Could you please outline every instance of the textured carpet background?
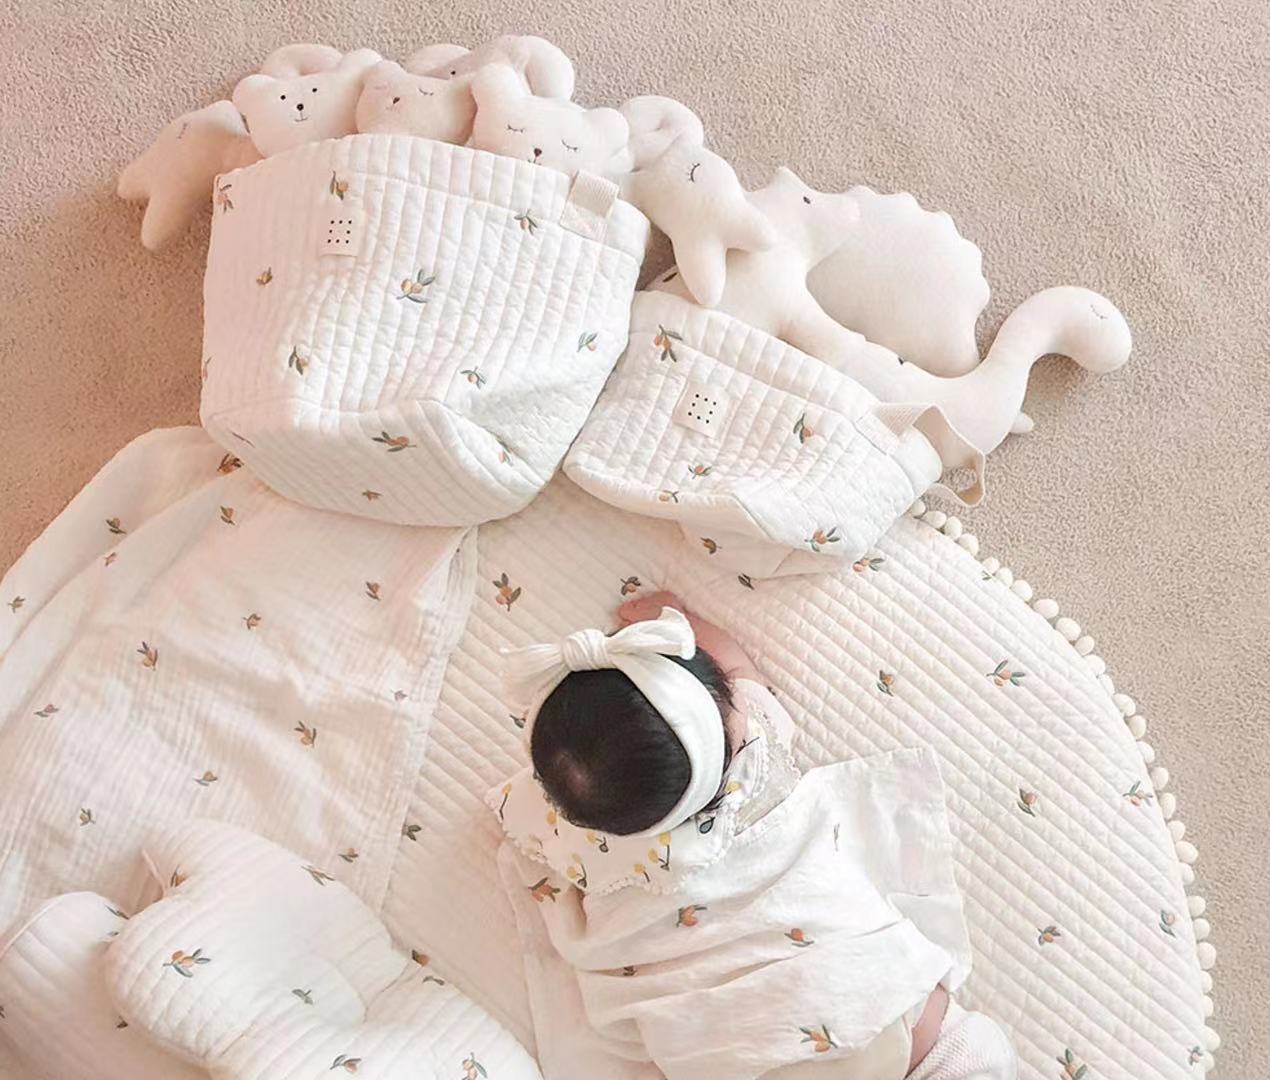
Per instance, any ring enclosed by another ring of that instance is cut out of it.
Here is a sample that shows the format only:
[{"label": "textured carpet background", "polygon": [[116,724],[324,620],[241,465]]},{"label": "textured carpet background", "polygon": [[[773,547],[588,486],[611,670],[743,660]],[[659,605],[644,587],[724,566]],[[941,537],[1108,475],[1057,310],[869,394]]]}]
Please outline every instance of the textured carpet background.
[{"label": "textured carpet background", "polygon": [[1208,897],[1218,954],[1215,1025],[1225,1040],[1216,1077],[1266,1076],[1270,949],[1264,914],[1270,846],[1263,820],[1270,797],[1270,692],[1267,651],[1270,430],[1270,10],[1262,0],[1133,3],[1086,0],[1059,5],[878,1],[863,3],[704,0],[692,6],[632,0],[608,23],[599,7],[574,0],[475,0],[463,5],[335,2],[248,4],[178,0],[155,3],[39,0],[0,8],[0,563],[6,567],[97,468],[130,438],[153,427],[196,420],[200,350],[201,259],[207,223],[157,258],[138,246],[139,212],[112,197],[115,173],[177,113],[223,96],[272,47],[295,39],[370,46],[397,57],[430,40],[474,43],[506,30],[545,33],[576,59],[581,99],[611,104],[641,92],[672,94],[700,111],[713,144],[753,187],[786,162],[815,187],[841,189],[854,182],[914,192],[927,207],[946,209],[982,248],[994,298],[980,329],[984,345],[1009,309],[1041,286],[1070,282],[1103,291],[1125,311],[1136,334],[1136,354],[1123,372],[1095,381],[1056,361],[1037,370],[1027,405],[1038,430],[1010,441],[991,458],[988,505],[963,517],[985,546],[1095,634],[1119,687],[1136,696],[1201,856],[1197,889]]}]

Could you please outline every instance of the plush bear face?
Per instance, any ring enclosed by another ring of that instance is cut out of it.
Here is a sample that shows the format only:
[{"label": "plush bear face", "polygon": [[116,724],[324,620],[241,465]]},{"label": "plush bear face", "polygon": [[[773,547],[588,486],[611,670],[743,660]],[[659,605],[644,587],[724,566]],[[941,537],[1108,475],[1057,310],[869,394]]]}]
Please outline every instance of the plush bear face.
[{"label": "plush bear face", "polygon": [[356,109],[356,128],[360,132],[412,135],[457,144],[465,143],[470,135],[476,108],[469,85],[464,81],[442,79],[411,74],[394,62],[384,61],[374,67],[367,76]]},{"label": "plush bear face", "polygon": [[533,96],[526,91],[520,77],[511,69],[496,63],[479,71],[471,83],[477,107],[471,146],[555,169],[572,176],[581,171],[603,174],[610,160],[627,146],[628,128],[626,120],[618,111],[604,108],[589,110],[570,102]]},{"label": "plush bear face", "polygon": [[365,74],[381,57],[369,49],[350,52],[329,69],[311,72],[297,71],[293,74],[258,74],[249,76],[238,83],[231,98],[243,116],[258,150],[267,157],[305,143],[344,136],[356,132],[356,109]]}]

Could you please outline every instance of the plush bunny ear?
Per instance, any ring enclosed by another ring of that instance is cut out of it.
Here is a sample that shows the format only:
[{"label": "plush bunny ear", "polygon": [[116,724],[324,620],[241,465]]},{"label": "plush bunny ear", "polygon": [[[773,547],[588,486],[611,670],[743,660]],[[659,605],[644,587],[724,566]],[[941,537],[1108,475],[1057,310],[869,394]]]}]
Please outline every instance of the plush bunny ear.
[{"label": "plush bunny ear", "polygon": [[407,73],[401,65],[391,60],[380,60],[367,74],[365,78],[365,86],[384,86],[390,81]]},{"label": "plush bunny ear", "polygon": [[405,70],[413,74],[444,78],[450,77],[456,73],[453,69],[455,61],[467,54],[469,50],[463,46],[447,43],[440,43],[422,47],[410,55],[404,64]]},{"label": "plush bunny ear", "polygon": [[507,39],[507,55],[522,71],[531,92],[537,96],[565,99],[571,99],[575,88],[575,75],[572,63],[567,55],[555,45],[543,38],[534,36],[520,36]]},{"label": "plush bunny ear", "polygon": [[260,66],[259,73],[277,78],[286,78],[329,71],[338,66],[344,58],[340,51],[330,46],[310,43],[297,43],[280,47],[268,56]]},{"label": "plush bunny ear", "polygon": [[478,70],[472,81],[472,90],[478,109],[516,101],[526,95],[524,84],[513,69],[501,63],[492,63]]},{"label": "plush bunny ear", "polygon": [[629,136],[629,127],[626,119],[619,111],[608,108],[596,108],[586,112],[585,118],[587,127],[594,137],[598,145],[609,148],[614,154],[626,146]]},{"label": "plush bunny ear", "polygon": [[666,152],[672,144],[681,139],[687,144],[704,144],[704,128],[698,116],[691,110],[674,99],[652,95],[646,95],[630,99],[620,108],[629,125],[631,161],[634,169],[643,168]]},{"label": "plush bunny ear", "polygon": [[336,68],[339,72],[346,72],[355,73],[368,71],[382,60],[380,54],[371,49],[357,49],[343,56]]}]

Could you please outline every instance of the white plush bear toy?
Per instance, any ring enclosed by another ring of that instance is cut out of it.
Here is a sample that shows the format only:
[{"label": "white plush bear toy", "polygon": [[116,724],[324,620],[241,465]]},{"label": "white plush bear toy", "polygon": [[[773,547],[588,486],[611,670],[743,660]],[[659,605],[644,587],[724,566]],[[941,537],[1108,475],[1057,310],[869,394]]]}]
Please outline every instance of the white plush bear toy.
[{"label": "white plush bear toy", "polygon": [[244,117],[256,147],[264,157],[307,143],[344,136],[356,132],[356,110],[365,74],[382,58],[371,49],[360,49],[343,56],[328,46],[290,45],[277,50],[264,61],[259,74],[248,76],[238,83],[231,98]]},{"label": "white plush bear toy", "polygon": [[480,70],[471,81],[477,109],[470,146],[554,169],[571,176],[583,171],[603,176],[614,156],[625,151],[628,139],[628,122],[618,111],[607,108],[588,109],[568,101],[535,96],[527,91],[520,75],[508,67],[496,62]]},{"label": "white plush bear toy", "polygon": [[395,62],[383,61],[375,66],[367,76],[356,109],[356,127],[359,132],[411,135],[461,145],[469,138],[476,109],[470,86],[466,80],[448,79],[412,74]]}]

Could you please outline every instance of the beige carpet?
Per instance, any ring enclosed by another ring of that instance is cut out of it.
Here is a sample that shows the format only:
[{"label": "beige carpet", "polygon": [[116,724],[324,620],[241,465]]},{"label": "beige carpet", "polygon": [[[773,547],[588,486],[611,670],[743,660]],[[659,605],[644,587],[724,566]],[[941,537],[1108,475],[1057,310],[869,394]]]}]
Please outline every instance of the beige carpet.
[{"label": "beige carpet", "polygon": [[982,248],[995,299],[984,321],[983,341],[1013,306],[1041,286],[1070,282],[1103,291],[1120,305],[1136,331],[1136,355],[1124,372],[1095,381],[1056,361],[1037,372],[1028,404],[1038,430],[1010,441],[991,460],[989,503],[965,518],[985,546],[1082,621],[1151,722],[1149,738],[1172,773],[1215,927],[1219,1077],[1244,1080],[1267,1075],[1270,942],[1263,914],[1270,843],[1263,823],[1270,800],[1270,688],[1268,684],[1270,393],[1270,11],[1264,2],[1086,0],[1060,5],[877,1],[852,4],[782,0],[622,4],[617,22],[606,26],[602,7],[573,0],[471,0],[463,4],[313,2],[239,6],[226,0],[36,2],[0,11],[0,321],[0,566],[7,566],[107,458],[137,433],[196,419],[200,341],[201,264],[207,223],[159,258],[137,245],[138,212],[112,198],[116,171],[176,113],[219,97],[274,45],[306,38],[400,55],[432,39],[471,43],[508,30],[550,35],[577,60],[582,97],[606,103],[653,91],[678,97],[701,112],[714,145],[753,186],[786,162],[815,186],[840,189],[854,182],[913,191],[926,206],[946,209]]}]

